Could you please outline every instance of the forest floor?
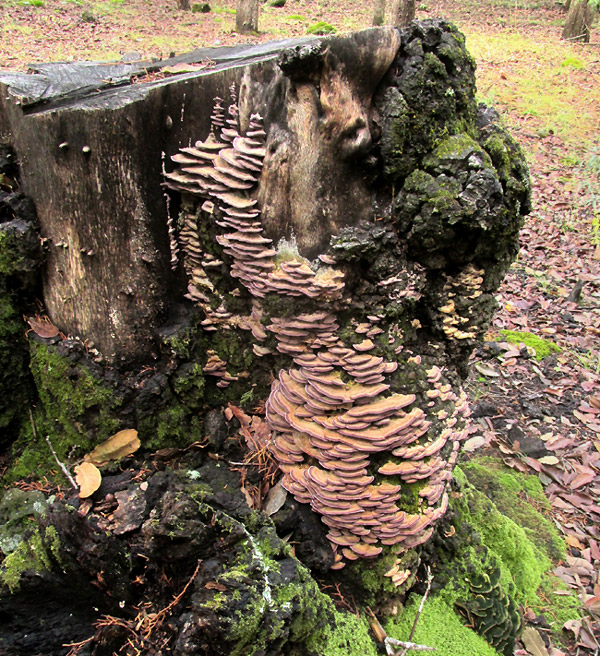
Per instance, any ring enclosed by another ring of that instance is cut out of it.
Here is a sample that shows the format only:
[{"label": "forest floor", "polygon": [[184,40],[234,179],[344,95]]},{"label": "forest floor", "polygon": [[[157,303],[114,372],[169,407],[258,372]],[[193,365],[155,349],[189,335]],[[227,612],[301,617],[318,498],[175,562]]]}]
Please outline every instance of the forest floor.
[{"label": "forest floor", "polygon": [[[418,18],[439,16],[454,21],[467,36],[467,46],[478,63],[478,99],[495,106],[526,152],[533,182],[533,210],[522,233],[522,248],[498,295],[499,306],[485,343],[476,351],[467,383],[474,411],[474,432],[466,448],[493,451],[513,468],[538,474],[551,500],[555,523],[564,533],[571,553],[555,572],[582,597],[590,617],[569,627],[574,636],[572,654],[599,654],[600,626],[600,132],[600,29],[593,31],[591,44],[566,43],[559,38],[565,14],[552,0],[438,0],[430,5],[426,1],[419,6]],[[347,0],[289,0],[283,8],[262,7],[259,35],[241,36],[234,32],[235,0],[217,0],[207,14],[178,11],[175,0],[5,0],[0,7],[0,69],[26,70],[28,63],[72,59],[116,59],[134,51],[139,58],[166,57],[199,47],[261,41],[304,35],[309,26],[324,19],[341,32],[370,26],[372,3],[351,3]],[[550,645],[550,656],[564,653]],[[537,348],[537,356],[527,346]]]}]

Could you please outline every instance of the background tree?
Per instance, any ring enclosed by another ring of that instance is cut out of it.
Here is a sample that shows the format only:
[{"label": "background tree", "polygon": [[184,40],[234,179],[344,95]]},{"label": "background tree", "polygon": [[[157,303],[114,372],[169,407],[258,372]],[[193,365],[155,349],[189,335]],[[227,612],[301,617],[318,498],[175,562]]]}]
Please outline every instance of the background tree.
[{"label": "background tree", "polygon": [[373,26],[381,26],[384,24],[385,16],[386,0],[375,0],[374,7],[373,22]]},{"label": "background tree", "polygon": [[236,31],[242,33],[257,32],[258,30],[259,0],[238,0],[236,12]]},{"label": "background tree", "polygon": [[413,19],[414,21],[416,10],[416,4],[415,0],[392,0],[391,7],[391,18],[390,20],[391,24],[397,27],[404,27],[410,24]]},{"label": "background tree", "polygon": [[562,34],[562,38],[567,40],[589,42],[590,40],[591,27],[598,13],[599,5],[599,0],[571,0],[564,28]]}]

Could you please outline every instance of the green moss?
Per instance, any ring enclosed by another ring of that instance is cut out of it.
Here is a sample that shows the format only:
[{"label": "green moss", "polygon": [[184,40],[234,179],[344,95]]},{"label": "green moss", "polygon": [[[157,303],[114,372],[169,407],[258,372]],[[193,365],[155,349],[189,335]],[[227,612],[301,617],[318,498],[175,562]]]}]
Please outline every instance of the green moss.
[{"label": "green moss", "polygon": [[184,446],[193,442],[202,440],[203,434],[203,426],[199,416],[190,416],[190,407],[174,398],[169,406],[158,410],[153,414],[146,417],[141,417],[138,421],[138,431],[145,436],[144,447],[150,449],[156,449],[170,447]]},{"label": "green moss", "polygon": [[34,415],[38,439],[34,439],[33,431],[29,423],[25,424],[14,447],[15,461],[8,474],[8,481],[34,475],[51,477],[57,466],[48,447],[43,440],[43,436],[48,435],[60,460],[66,463],[71,458],[81,456],[106,439],[121,427],[115,415],[121,401],[115,394],[114,388],[99,379],[81,362],[72,367],[67,359],[57,354],[55,347],[30,340],[30,369],[35,381],[40,403]]},{"label": "green moss", "polygon": [[[440,160],[465,160],[473,150],[480,153],[481,149],[477,142],[467,133],[460,133],[449,136],[439,143],[432,153],[423,160],[426,167],[436,167]],[[489,159],[486,164],[490,164]]]},{"label": "green moss", "polygon": [[44,529],[34,529],[27,538],[23,539],[15,550],[6,556],[0,571],[0,582],[9,588],[10,592],[14,592],[19,587],[21,578],[24,572],[31,571],[40,573],[51,570],[53,560],[60,562],[60,549],[57,531],[52,525]]},{"label": "green moss", "polygon": [[528,538],[541,550],[546,552],[551,559],[557,561],[566,558],[566,546],[554,525],[544,514],[550,514],[550,503],[543,493],[543,489],[538,477],[526,475],[511,469],[506,468],[500,460],[486,457],[475,459],[463,465],[462,470],[471,484],[489,498],[500,512],[523,528]]},{"label": "green moss", "polygon": [[5,232],[0,232],[0,274],[9,275],[13,274],[15,271],[19,271],[24,260],[24,258],[16,242],[18,236],[13,233]]},{"label": "green moss", "polygon": [[567,587],[561,580],[554,576],[546,576],[542,581],[538,594],[538,600],[532,609],[538,614],[543,614],[556,637],[563,637],[562,628],[566,621],[582,618],[583,610],[580,600]]},{"label": "green moss", "polygon": [[505,141],[501,137],[499,133],[495,132],[482,143],[483,147],[490,157],[498,174],[500,179],[504,181],[509,179],[511,174],[513,162],[509,150]]},{"label": "green moss", "polygon": [[515,344],[523,344],[534,349],[536,354],[536,360],[540,361],[552,353],[560,352],[561,348],[552,342],[528,332],[501,330],[500,333],[505,341]]},{"label": "green moss", "polygon": [[523,528],[501,513],[485,495],[469,485],[467,477],[461,470],[455,470],[455,476],[463,485],[464,500],[457,509],[462,518],[474,527],[482,537],[482,542],[499,561],[504,581],[513,581],[515,585],[515,599],[521,603],[537,600],[536,592],[541,582],[543,574],[551,568],[551,561],[547,555],[529,540]]},{"label": "green moss", "polygon": [[374,656],[378,653],[374,642],[370,636],[370,630],[366,620],[347,613],[335,612],[334,622],[327,625],[321,630],[310,635],[306,642],[307,649],[319,656]]},{"label": "green moss", "polygon": [[[547,618],[554,631],[554,638],[560,641],[562,624],[569,619],[578,619],[581,615],[581,605],[577,599],[551,571],[553,558],[564,556],[565,546],[551,523],[542,514],[549,507],[537,478],[508,470],[492,459],[481,459],[454,469],[454,475],[461,486],[461,493],[452,498],[452,507],[457,517],[455,521],[457,536],[460,536],[458,557],[454,556],[447,570],[452,569],[449,582],[439,594],[449,606],[469,595],[465,585],[467,573],[484,571],[489,560],[499,562],[502,585],[506,591],[514,584],[514,599]],[[438,577],[449,576],[441,572]]]},{"label": "green moss", "polygon": [[[430,597],[426,601],[423,611],[418,622],[413,641],[417,643],[435,648],[437,656],[497,656],[497,652],[478,635],[468,627],[464,626],[452,608],[439,597]],[[411,595],[408,605],[395,619],[389,621],[385,627],[387,634],[399,640],[408,640],[421,597]]]},{"label": "green moss", "polygon": [[318,35],[333,34],[337,31],[335,27],[324,21],[319,21],[308,28],[306,33],[312,35]]}]

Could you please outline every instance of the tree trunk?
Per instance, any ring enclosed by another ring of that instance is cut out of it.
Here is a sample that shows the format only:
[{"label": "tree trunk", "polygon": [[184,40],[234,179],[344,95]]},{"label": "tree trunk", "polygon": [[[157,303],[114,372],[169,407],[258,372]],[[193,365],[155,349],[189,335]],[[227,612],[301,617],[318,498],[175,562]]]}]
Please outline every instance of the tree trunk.
[{"label": "tree trunk", "polygon": [[392,0],[391,13],[391,24],[397,27],[402,28],[407,26],[414,20],[416,12],[416,0]]},{"label": "tree trunk", "polygon": [[590,41],[591,28],[598,11],[597,5],[593,2],[589,0],[571,0],[562,35],[562,39],[573,41],[582,41],[586,43]]},{"label": "tree trunk", "polygon": [[256,32],[258,31],[259,6],[259,0],[238,0],[236,11],[236,30],[241,33]]},{"label": "tree trunk", "polygon": [[189,10],[190,8],[190,4],[189,0],[177,0],[177,5],[179,9],[184,10]]},{"label": "tree trunk", "polygon": [[381,26],[384,24],[385,18],[386,0],[375,0],[374,5],[373,26]]}]

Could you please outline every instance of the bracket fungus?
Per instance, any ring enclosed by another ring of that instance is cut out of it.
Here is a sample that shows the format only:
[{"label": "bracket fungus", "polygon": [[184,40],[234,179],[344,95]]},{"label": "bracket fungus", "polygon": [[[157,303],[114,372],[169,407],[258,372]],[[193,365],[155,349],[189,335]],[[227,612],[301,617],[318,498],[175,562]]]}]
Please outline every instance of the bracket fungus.
[{"label": "bracket fungus", "polygon": [[[227,329],[234,325],[253,334],[252,354],[262,358],[277,353],[290,358],[290,365],[278,371],[266,403],[267,423],[272,432],[270,450],[283,473],[282,486],[301,503],[309,504],[328,528],[327,536],[334,553],[333,569],[340,569],[353,560],[377,558],[386,548],[396,555],[395,564],[384,574],[398,587],[412,575],[403,565],[402,554],[428,540],[436,523],[448,507],[447,486],[469,414],[464,394],[456,394],[442,368],[432,364],[428,369],[419,354],[406,354],[407,366],[418,366],[426,372],[425,390],[401,392],[393,383],[399,365],[389,357],[403,352],[399,328],[385,320],[385,314],[371,312],[351,322],[351,337],[341,329],[339,314],[345,303],[346,270],[338,268],[336,254],[324,253],[311,263],[291,247],[285,253],[264,235],[257,195],[268,137],[259,114],[252,114],[245,135],[239,130],[239,113],[232,88],[232,102],[226,112],[220,98],[216,98],[209,137],[171,157],[177,168],[164,176],[166,186],[183,194],[181,228],[178,237],[188,281],[187,297],[201,307],[207,318],[201,323],[206,330]],[[447,338],[464,339],[473,335],[470,316],[463,317],[456,312],[455,287],[467,288],[472,297],[480,292],[483,273],[471,266],[444,286],[445,305],[439,309]],[[223,264],[253,300],[251,312],[243,316],[228,311],[226,299],[219,294],[214,274]],[[398,271],[378,284],[387,293],[394,288],[395,299],[419,299],[416,283],[420,272]],[[210,351],[204,373],[220,378],[217,385],[224,386],[236,378],[227,372],[227,363]],[[298,299],[298,311],[278,317],[264,310],[268,298]],[[200,236],[199,222],[210,226],[223,257],[210,256]]]}]

